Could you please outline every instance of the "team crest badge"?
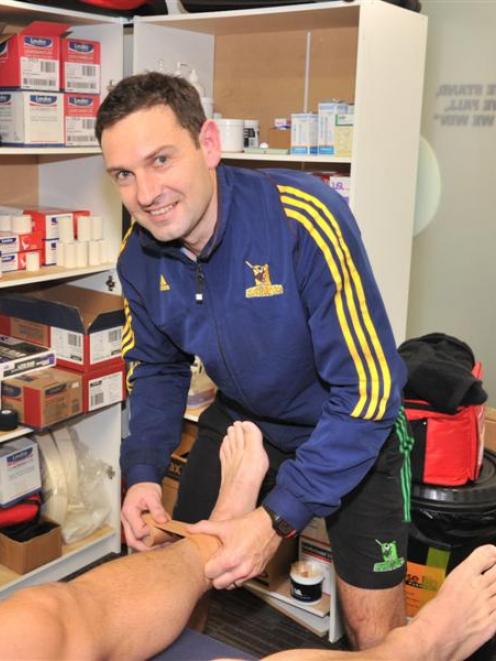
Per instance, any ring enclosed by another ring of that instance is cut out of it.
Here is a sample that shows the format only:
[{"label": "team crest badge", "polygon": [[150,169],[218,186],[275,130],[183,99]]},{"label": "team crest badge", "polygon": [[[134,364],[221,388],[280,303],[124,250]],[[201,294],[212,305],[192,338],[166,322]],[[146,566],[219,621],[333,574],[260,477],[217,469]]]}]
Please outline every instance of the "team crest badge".
[{"label": "team crest badge", "polygon": [[164,275],[161,274],[160,279],[160,290],[161,292],[170,290],[170,286],[164,276]]},{"label": "team crest badge", "polygon": [[255,285],[246,289],[245,294],[246,298],[261,297],[267,297],[284,294],[284,287],[280,284],[272,284],[270,274],[268,263],[260,265],[253,265],[246,261],[247,266],[251,269],[255,281]]}]

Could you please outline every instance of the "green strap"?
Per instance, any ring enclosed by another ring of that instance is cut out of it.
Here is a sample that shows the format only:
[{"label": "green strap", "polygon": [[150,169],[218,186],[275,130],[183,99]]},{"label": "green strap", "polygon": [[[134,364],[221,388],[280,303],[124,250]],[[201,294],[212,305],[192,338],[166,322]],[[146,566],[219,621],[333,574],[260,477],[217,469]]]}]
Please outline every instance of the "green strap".
[{"label": "green strap", "polygon": [[400,472],[401,482],[401,487],[403,499],[404,521],[411,522],[411,469],[410,454],[414,444],[414,439],[410,432],[403,406],[401,406],[395,424],[395,431],[399,441],[399,449],[403,457],[403,465]]}]

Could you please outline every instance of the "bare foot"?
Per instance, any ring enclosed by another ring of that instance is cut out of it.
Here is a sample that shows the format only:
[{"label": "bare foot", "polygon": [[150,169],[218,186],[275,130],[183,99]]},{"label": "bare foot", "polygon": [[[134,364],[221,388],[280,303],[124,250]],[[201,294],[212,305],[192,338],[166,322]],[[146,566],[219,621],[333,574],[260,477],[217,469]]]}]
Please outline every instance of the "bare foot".
[{"label": "bare foot", "polygon": [[210,519],[219,521],[241,516],[255,509],[258,495],[262,481],[268,469],[269,463],[267,455],[263,447],[262,433],[256,425],[247,421],[238,421],[228,428],[220,449],[220,457],[222,473],[219,495]]},{"label": "bare foot", "polygon": [[427,657],[438,661],[459,661],[468,657],[492,637],[496,632],[496,546],[486,545],[478,548],[449,574],[435,598],[424,606],[408,627],[416,628],[418,637],[426,644]]}]

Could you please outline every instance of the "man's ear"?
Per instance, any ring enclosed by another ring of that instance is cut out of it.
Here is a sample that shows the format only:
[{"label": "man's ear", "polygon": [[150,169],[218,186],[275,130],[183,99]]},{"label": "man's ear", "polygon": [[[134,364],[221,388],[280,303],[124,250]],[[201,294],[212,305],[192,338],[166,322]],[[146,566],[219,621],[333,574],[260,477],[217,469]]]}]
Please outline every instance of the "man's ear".
[{"label": "man's ear", "polygon": [[209,168],[215,168],[221,160],[221,147],[219,131],[216,122],[211,119],[207,119],[202,126],[199,137],[200,146],[204,154],[205,159]]}]

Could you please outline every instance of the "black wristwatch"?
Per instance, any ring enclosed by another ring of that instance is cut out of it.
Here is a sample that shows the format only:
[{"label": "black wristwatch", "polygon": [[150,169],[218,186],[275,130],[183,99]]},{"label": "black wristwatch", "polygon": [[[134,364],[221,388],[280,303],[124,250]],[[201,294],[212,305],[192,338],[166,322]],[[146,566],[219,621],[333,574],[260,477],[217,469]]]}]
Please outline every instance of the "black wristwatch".
[{"label": "black wristwatch", "polygon": [[286,521],[267,505],[263,504],[262,507],[267,512],[271,519],[272,526],[277,535],[285,539],[291,539],[296,535],[297,531],[291,524]]}]

